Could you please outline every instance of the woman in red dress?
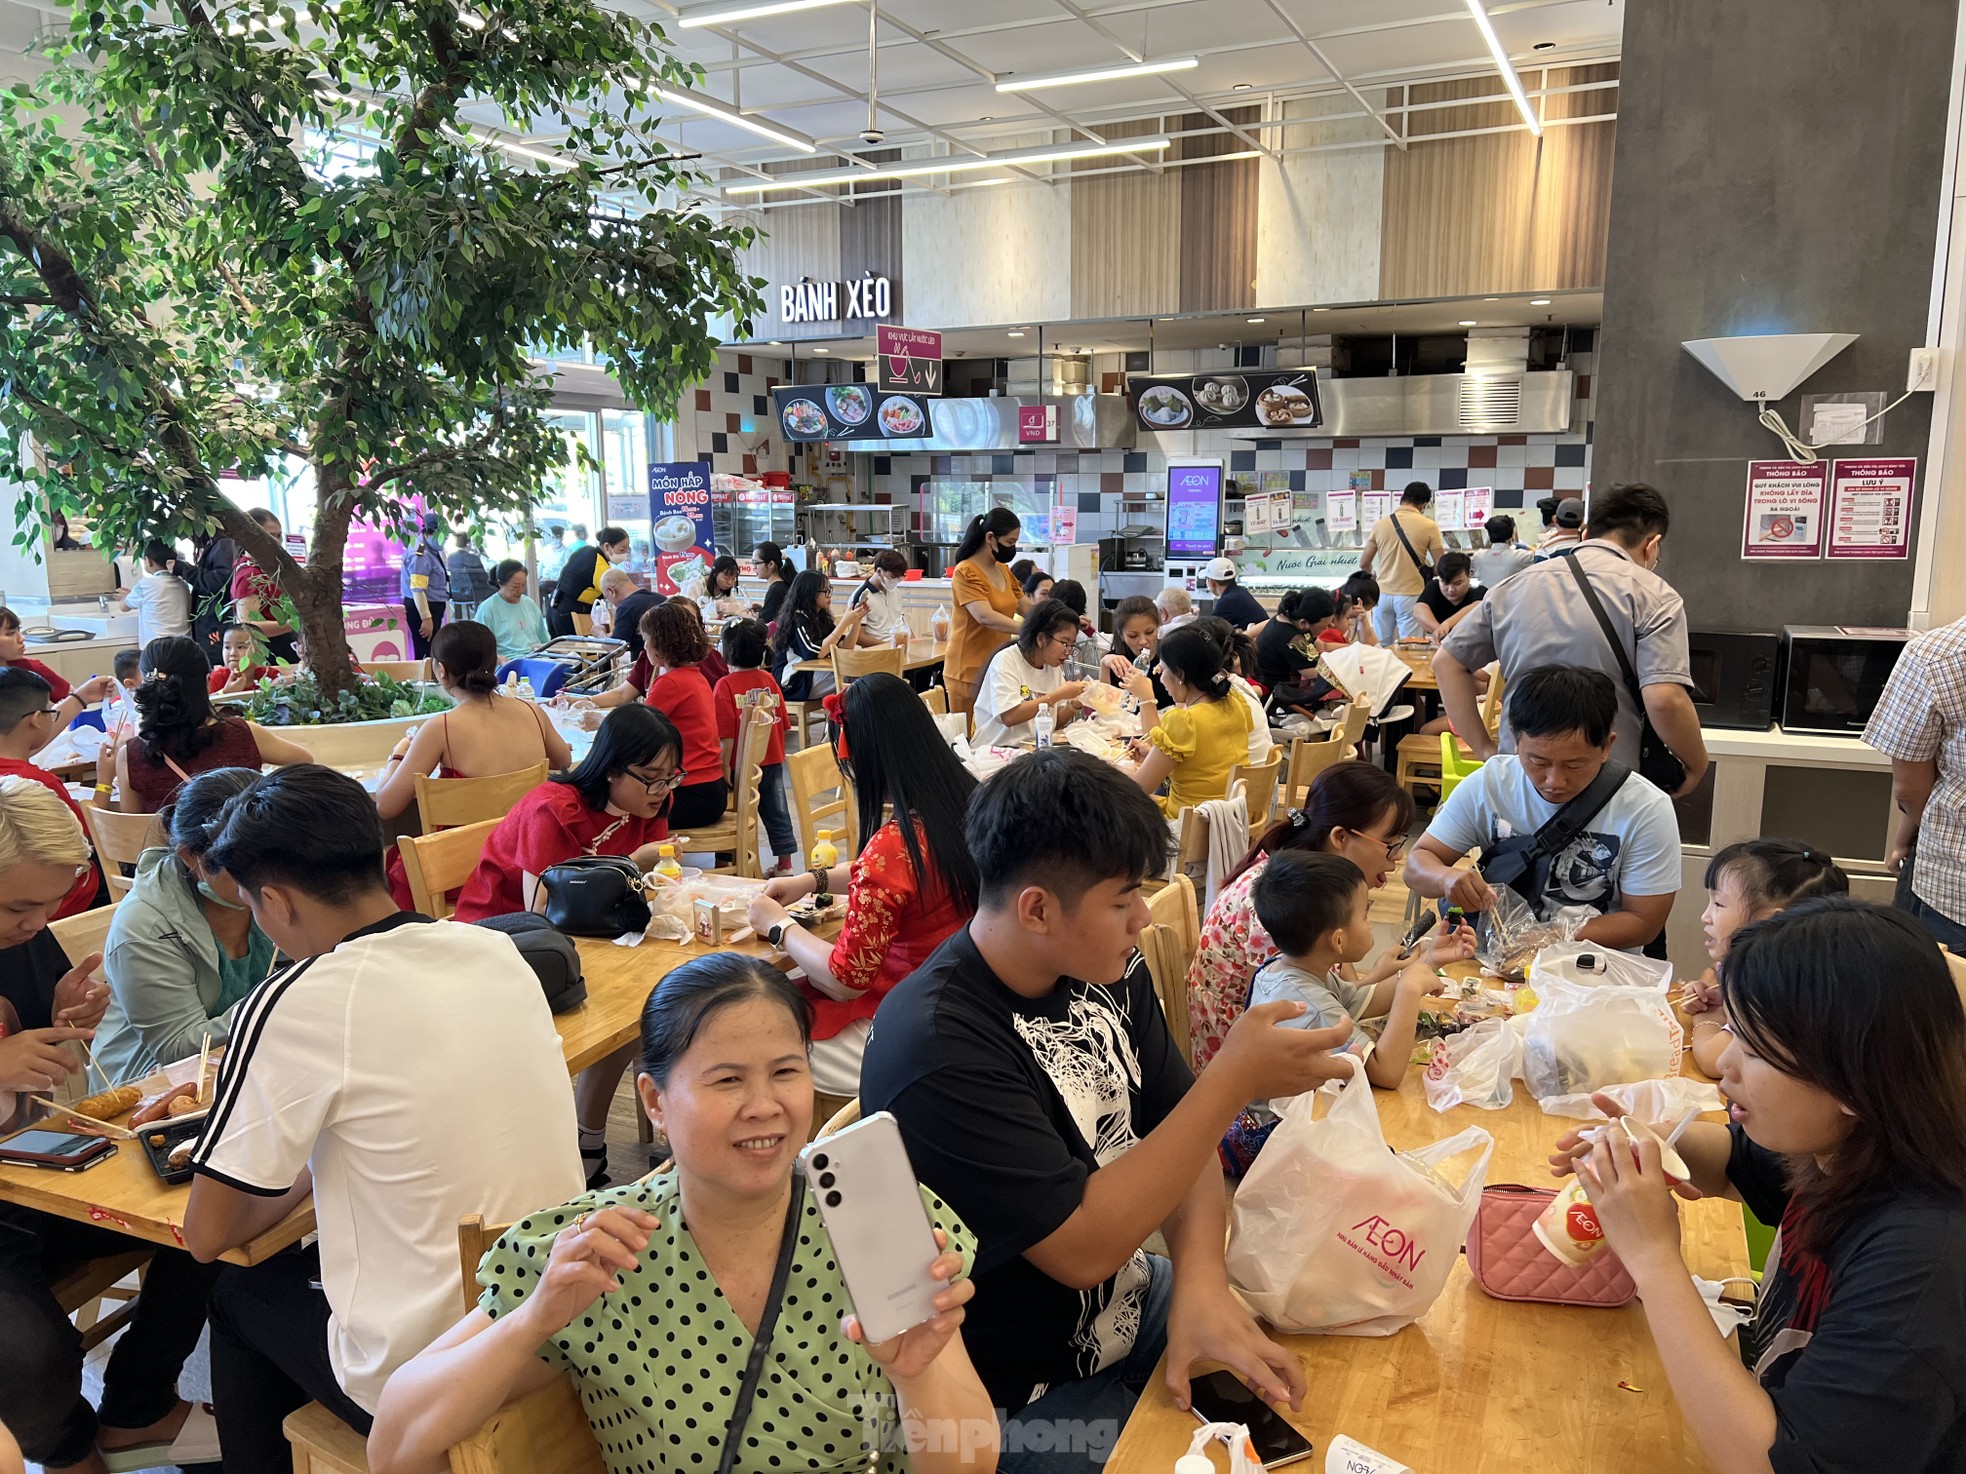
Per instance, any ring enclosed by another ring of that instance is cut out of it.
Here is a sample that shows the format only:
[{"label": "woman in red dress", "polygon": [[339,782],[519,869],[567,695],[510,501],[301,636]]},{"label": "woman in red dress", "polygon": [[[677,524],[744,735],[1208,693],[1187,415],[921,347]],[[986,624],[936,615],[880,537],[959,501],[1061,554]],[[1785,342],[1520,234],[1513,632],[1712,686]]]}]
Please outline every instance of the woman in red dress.
[{"label": "woman in red dress", "polygon": [[245,768],[257,771],[264,765],[283,766],[312,761],[308,750],[244,719],[214,713],[207,687],[210,669],[200,646],[186,636],[167,636],[151,641],[141,653],[141,682],[132,696],[139,714],[138,733],[117,750],[115,760],[119,810],[149,814],[162,810],[179,786],[197,774],[221,768]]},{"label": "woman in red dress", "polygon": [[[813,1010],[812,1072],[815,1090],[835,1097],[856,1095],[866,1037],[882,997],[976,913],[978,876],[964,840],[964,816],[977,781],[955,756],[917,693],[901,678],[882,673],[861,677],[825,702],[841,767],[854,787],[861,847],[852,864],[771,880],[749,909],[753,928],[787,952],[805,973]],[[828,893],[845,892],[848,908],[839,938],[829,944],[790,920],[785,906],[822,888]]]}]

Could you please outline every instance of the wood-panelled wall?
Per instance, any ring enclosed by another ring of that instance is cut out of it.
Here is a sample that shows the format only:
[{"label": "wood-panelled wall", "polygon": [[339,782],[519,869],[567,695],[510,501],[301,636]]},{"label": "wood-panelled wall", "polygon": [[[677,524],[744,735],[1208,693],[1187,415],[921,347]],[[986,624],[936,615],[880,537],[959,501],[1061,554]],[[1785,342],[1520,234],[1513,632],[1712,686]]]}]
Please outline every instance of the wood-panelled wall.
[{"label": "wood-panelled wall", "polygon": [[[1407,298],[1601,286],[1603,279],[1615,124],[1608,122],[1546,128],[1540,140],[1522,130],[1428,141],[1427,135],[1511,125],[1519,116],[1497,80],[1476,79],[1413,86],[1413,104],[1480,98],[1480,102],[1409,113],[1408,149],[1386,154],[1381,249],[1381,297]],[[1544,99],[1545,119],[1615,111],[1616,89],[1557,95]],[[1524,74],[1525,87],[1560,87],[1616,78],[1615,65]]]},{"label": "wood-panelled wall", "polygon": [[[1157,315],[1181,311],[1181,245],[1180,170],[1095,175],[1071,181],[1071,315],[1076,319],[1132,314]],[[1102,134],[1112,140],[1159,133],[1158,121],[1145,120],[1104,127]],[[1074,167],[1074,173],[1111,164],[1100,158]]]},{"label": "wood-panelled wall", "polygon": [[[1255,305],[1259,162],[1254,157],[1191,165],[1177,170],[1181,197],[1180,303],[1183,312],[1244,309]],[[1246,151],[1249,144],[1232,133],[1178,139],[1177,156],[1187,160]],[[1234,124],[1250,124],[1260,119],[1260,108],[1224,109],[1222,116]],[[1183,131],[1207,126],[1212,120],[1200,113],[1180,117],[1177,127]]]}]

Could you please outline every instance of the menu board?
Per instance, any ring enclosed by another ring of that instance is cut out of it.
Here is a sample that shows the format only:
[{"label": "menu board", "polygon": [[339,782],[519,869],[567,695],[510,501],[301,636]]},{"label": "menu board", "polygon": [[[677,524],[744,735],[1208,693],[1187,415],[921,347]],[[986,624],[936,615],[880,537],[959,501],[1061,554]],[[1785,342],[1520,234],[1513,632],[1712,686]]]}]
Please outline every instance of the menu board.
[{"label": "menu board", "polygon": [[1817,559],[1823,550],[1823,513],[1830,469],[1827,463],[1802,464],[1787,460],[1749,462],[1747,478],[1742,551],[1743,559]]},{"label": "menu board", "polygon": [[1393,493],[1386,491],[1367,491],[1360,494],[1359,514],[1362,528],[1369,533],[1376,528],[1379,522],[1391,514],[1395,503]]},{"label": "menu board", "polygon": [[884,394],[868,383],[780,387],[772,390],[774,413],[788,444],[883,438],[911,440],[933,436],[929,398],[914,394]]},{"label": "menu board", "polygon": [[1917,463],[1915,458],[1837,459],[1831,475],[1828,555],[1829,559],[1907,559],[1912,500]]},{"label": "menu board", "polygon": [[693,579],[705,576],[714,557],[710,510],[710,463],[702,462],[651,463],[648,474],[648,512],[656,554],[655,592],[674,596]]},{"label": "menu board", "polygon": [[1179,376],[1130,375],[1127,382],[1140,426],[1153,431],[1244,427],[1260,429],[1312,429],[1323,423],[1315,369],[1282,371],[1245,371]]},{"label": "menu board", "polygon": [[1220,532],[1223,467],[1218,463],[1169,465],[1168,482],[1166,553],[1172,559],[1212,558],[1217,552]]}]

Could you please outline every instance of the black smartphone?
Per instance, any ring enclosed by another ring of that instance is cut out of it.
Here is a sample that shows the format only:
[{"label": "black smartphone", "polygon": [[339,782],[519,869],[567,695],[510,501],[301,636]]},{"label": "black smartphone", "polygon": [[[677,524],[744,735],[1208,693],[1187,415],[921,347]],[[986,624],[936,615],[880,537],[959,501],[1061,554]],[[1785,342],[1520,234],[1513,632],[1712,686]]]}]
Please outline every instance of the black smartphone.
[{"label": "black smartphone", "polygon": [[1273,1469],[1311,1457],[1313,1444],[1230,1371],[1218,1370],[1191,1380],[1191,1408],[1198,1421],[1241,1424],[1248,1428],[1258,1457],[1265,1469]]},{"label": "black smartphone", "polygon": [[82,1171],[98,1164],[115,1152],[114,1143],[100,1137],[36,1128],[22,1131],[0,1141],[0,1163],[13,1163],[69,1171]]}]

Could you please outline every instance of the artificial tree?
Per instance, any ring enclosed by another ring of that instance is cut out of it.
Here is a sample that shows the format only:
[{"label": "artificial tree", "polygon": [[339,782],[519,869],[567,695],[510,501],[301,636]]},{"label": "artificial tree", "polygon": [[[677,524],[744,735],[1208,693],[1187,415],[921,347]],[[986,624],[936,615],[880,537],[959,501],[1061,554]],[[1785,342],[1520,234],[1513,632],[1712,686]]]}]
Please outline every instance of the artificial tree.
[{"label": "artificial tree", "polygon": [[[325,692],[353,687],[341,606],[344,542],[357,515],[406,529],[409,492],[457,520],[516,514],[569,455],[546,415],[550,388],[533,359],[590,340],[633,403],[663,418],[714,362],[713,318],[750,319],[762,285],[738,264],[753,233],[676,204],[696,176],[653,136],[654,88],[694,85],[701,71],[669,54],[659,29],[575,0],[335,0],[309,8],[267,0],[156,5],[78,0],[50,71],[0,97],[0,427],[12,434],[10,473],[22,487],[14,541],[26,545],[45,508],[85,512],[115,540],[222,530],[281,582]],[[318,505],[305,567],[228,500],[221,474],[263,475],[289,456],[312,466]],[[364,167],[322,170],[323,136],[374,139]],[[490,112],[521,133],[558,132],[554,146],[510,150],[470,116]]]}]

